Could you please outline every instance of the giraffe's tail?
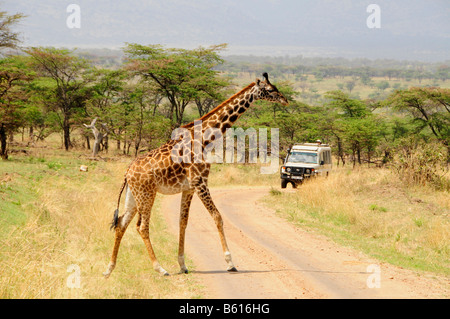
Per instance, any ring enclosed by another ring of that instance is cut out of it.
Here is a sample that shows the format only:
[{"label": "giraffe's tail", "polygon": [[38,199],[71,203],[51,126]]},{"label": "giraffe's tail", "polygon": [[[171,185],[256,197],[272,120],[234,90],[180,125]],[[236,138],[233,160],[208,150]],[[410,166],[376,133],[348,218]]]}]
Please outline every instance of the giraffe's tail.
[{"label": "giraffe's tail", "polygon": [[117,227],[119,219],[119,208],[121,196],[126,185],[127,185],[127,181],[126,178],[125,178],[120,191],[118,199],[117,206],[116,210],[114,211],[114,215],[113,219],[111,223],[110,230],[115,229]]}]

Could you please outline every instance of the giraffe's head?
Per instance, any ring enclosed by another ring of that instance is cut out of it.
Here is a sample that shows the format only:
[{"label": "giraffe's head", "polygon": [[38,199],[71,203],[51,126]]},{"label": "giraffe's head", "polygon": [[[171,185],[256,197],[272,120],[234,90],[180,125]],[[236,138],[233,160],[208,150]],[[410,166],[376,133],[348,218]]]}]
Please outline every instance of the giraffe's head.
[{"label": "giraffe's head", "polygon": [[258,95],[259,99],[267,100],[268,101],[281,103],[283,105],[288,105],[288,100],[284,97],[282,93],[279,92],[275,85],[271,84],[268,78],[268,74],[267,73],[263,73],[264,80],[262,82],[260,79],[256,79],[256,86],[258,89]]}]

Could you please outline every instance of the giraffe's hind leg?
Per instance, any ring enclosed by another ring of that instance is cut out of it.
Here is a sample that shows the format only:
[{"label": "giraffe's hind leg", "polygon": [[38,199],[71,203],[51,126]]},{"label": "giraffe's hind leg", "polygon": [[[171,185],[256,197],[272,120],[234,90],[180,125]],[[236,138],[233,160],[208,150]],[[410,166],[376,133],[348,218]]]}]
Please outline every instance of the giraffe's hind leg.
[{"label": "giraffe's hind leg", "polygon": [[152,263],[154,270],[165,276],[170,275],[165,269],[161,267],[157,259],[152,246],[149,235],[149,226],[151,211],[156,195],[156,190],[151,190],[137,202],[137,207],[140,219],[138,221],[138,231],[142,238],[149,254],[150,259]]},{"label": "giraffe's hind leg", "polygon": [[112,255],[111,260],[106,270],[103,274],[107,279],[115,267],[121,240],[129,224],[135,215],[137,211],[136,207],[136,203],[129,187],[127,187],[125,205],[125,211],[123,215],[119,217],[117,225],[115,228],[115,242]]}]

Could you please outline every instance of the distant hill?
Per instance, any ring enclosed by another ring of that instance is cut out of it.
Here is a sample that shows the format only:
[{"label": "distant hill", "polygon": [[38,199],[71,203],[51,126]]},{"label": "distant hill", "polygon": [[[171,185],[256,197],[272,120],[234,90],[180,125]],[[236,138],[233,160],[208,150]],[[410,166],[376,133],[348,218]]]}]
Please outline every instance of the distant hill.
[{"label": "distant hill", "polygon": [[[155,43],[190,48],[208,44],[229,43],[229,54],[278,55],[301,55],[306,56],[382,58],[430,61],[447,60],[450,55],[450,6],[448,0],[421,1],[415,0],[376,0],[381,9],[381,29],[369,29],[365,23],[369,14],[365,8],[374,1],[354,0],[337,1],[325,0],[230,0],[222,1],[198,0],[146,0],[111,1],[103,0],[82,0],[72,1],[50,0],[2,0],[0,8],[11,13],[22,12],[29,16],[20,25],[25,45],[45,45],[75,47],[98,47],[119,48],[126,42],[135,42],[145,44]],[[66,25],[67,14],[66,9],[70,3],[77,3],[81,9],[81,29],[69,29]]]}]

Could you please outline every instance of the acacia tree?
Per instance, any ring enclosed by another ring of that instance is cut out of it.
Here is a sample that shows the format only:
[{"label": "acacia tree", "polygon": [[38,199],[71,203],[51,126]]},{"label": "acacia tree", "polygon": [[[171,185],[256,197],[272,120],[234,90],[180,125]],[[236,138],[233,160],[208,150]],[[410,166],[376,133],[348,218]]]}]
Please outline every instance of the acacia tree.
[{"label": "acacia tree", "polygon": [[46,105],[54,110],[59,117],[59,124],[63,132],[64,147],[67,151],[72,146],[70,138],[70,133],[74,115],[84,109],[86,101],[89,99],[90,92],[87,84],[92,81],[92,77],[84,76],[88,67],[88,63],[84,60],[71,55],[71,52],[65,49],[45,48],[32,48],[25,51],[32,57],[32,65],[39,75],[48,79],[45,83],[41,81],[44,88],[39,91],[41,98],[45,101]]},{"label": "acacia tree", "polygon": [[337,165],[339,166],[341,160],[344,167],[345,163],[345,155],[344,132],[344,127],[342,118],[340,118],[336,110],[328,107],[324,107],[319,114],[316,124],[320,132],[327,137],[327,142],[333,142],[336,147],[333,150],[337,157]]},{"label": "acacia tree", "polygon": [[7,149],[7,134],[12,133],[23,124],[25,117],[24,109],[26,108],[26,102],[29,96],[25,87],[27,83],[33,78],[33,74],[26,66],[24,57],[17,56],[13,56],[0,60],[0,156],[3,160],[8,158]]},{"label": "acacia tree", "polygon": [[367,104],[362,101],[356,99],[352,99],[346,94],[340,91],[330,91],[324,96],[329,100],[326,109],[334,114],[328,119],[335,124],[328,123],[327,126],[336,138],[338,147],[338,155],[344,163],[343,150],[347,149],[351,150],[353,159],[353,165],[362,163],[362,152],[366,151],[368,163],[371,157],[382,136],[382,131],[385,129],[382,121],[374,116],[371,112]]},{"label": "acacia tree", "polygon": [[447,161],[450,161],[450,89],[435,87],[422,88],[414,87],[407,90],[397,90],[387,99],[386,103],[398,110],[405,110],[412,116],[414,121],[417,125],[418,130],[421,131],[428,128],[438,141],[447,147]]},{"label": "acacia tree", "polygon": [[149,91],[151,90],[146,83],[131,83],[125,86],[121,94],[120,104],[114,105],[111,114],[115,114],[116,122],[116,126],[121,126],[121,135],[116,138],[124,140],[124,154],[129,154],[130,147],[134,144],[134,155],[137,156],[144,143],[150,150],[158,146],[163,142],[170,138],[170,128],[171,124],[170,120],[158,113],[154,113],[153,97]]},{"label": "acacia tree", "polygon": [[[12,131],[18,123],[20,117],[17,113],[19,105],[15,99],[21,95],[17,89],[17,84],[20,84],[27,77],[25,69],[18,68],[15,58],[8,58],[0,60],[0,147],[0,157],[3,159],[7,159],[7,146],[6,135],[8,131]],[[16,48],[19,43],[19,33],[13,32],[11,28],[25,16],[20,13],[10,15],[4,11],[0,11],[0,50],[7,48]]]},{"label": "acacia tree", "polygon": [[125,50],[128,57],[127,69],[133,74],[140,77],[140,79],[149,83],[155,89],[154,93],[162,95],[170,102],[169,118],[178,126],[182,123],[184,112],[188,104],[195,101],[202,105],[201,100],[209,98],[216,99],[218,98],[217,92],[229,83],[218,76],[218,72],[213,70],[213,68],[224,61],[219,57],[218,52],[226,47],[223,45],[219,45],[191,50],[179,49],[166,49],[159,45],[155,45],[145,46],[137,44],[128,44]]},{"label": "acacia tree", "polygon": [[[116,125],[117,119],[117,114],[115,109],[120,102],[121,94],[124,89],[126,78],[126,73],[120,69],[116,70],[104,69],[92,69],[89,75],[92,77],[93,84],[90,88],[90,97],[87,103],[86,112],[88,118],[99,118],[103,125],[105,131],[107,130],[113,136],[117,137],[118,144],[118,148],[120,148],[120,137],[121,129],[120,125]],[[102,144],[106,152],[109,147],[109,134],[103,135]],[[89,135],[86,135],[86,139],[89,149]]]},{"label": "acacia tree", "polygon": [[15,49],[19,43],[19,33],[12,31],[11,27],[18,23],[21,19],[25,17],[22,13],[18,13],[11,15],[4,11],[0,11],[0,49],[8,48]]}]

